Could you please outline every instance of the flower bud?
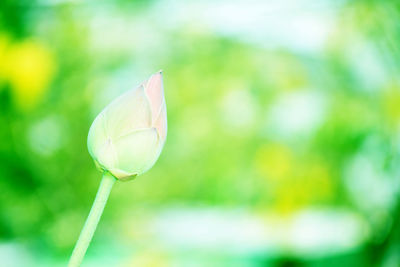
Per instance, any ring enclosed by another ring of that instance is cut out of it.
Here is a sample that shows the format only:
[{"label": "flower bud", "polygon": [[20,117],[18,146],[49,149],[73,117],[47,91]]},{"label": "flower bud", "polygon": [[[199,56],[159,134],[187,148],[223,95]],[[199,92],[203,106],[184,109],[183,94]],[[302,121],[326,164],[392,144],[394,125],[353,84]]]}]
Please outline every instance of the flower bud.
[{"label": "flower bud", "polygon": [[90,128],[88,138],[88,149],[97,166],[103,170],[109,172],[118,179],[123,180],[129,180],[148,170],[154,165],[160,154],[166,139],[167,127],[166,107],[163,89],[162,75],[161,71],[152,76],[137,88],[128,91],[117,98],[102,110],[96,118]]}]

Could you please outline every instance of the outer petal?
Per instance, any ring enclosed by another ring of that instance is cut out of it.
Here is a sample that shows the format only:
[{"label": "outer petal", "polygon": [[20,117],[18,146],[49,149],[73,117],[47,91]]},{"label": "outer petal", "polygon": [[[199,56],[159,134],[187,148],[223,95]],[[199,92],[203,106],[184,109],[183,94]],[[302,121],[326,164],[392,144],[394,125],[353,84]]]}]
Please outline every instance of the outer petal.
[{"label": "outer petal", "polygon": [[144,91],[144,86],[139,87],[129,91],[119,97],[104,109],[106,124],[106,132],[113,140],[127,134],[128,133],[135,129],[146,128],[151,127],[151,112],[150,105]]},{"label": "outer petal", "polygon": [[151,109],[152,113],[152,122],[154,123],[161,109],[164,102],[164,95],[163,84],[162,73],[161,71],[157,73],[152,75],[145,83],[145,88],[146,94],[150,102]]},{"label": "outer petal", "polygon": [[164,102],[160,111],[160,112],[154,121],[153,126],[154,127],[156,128],[162,142],[164,142],[166,138],[167,132],[167,120],[166,107],[165,102]]},{"label": "outer petal", "polygon": [[159,148],[160,144],[159,137],[155,128],[146,129],[135,131],[115,141],[115,146],[117,154],[118,160],[117,165],[116,163],[115,168],[132,175],[138,175],[142,173],[151,168],[157,159],[159,155]]},{"label": "outer petal", "polygon": [[104,145],[99,149],[98,154],[97,161],[100,166],[106,170],[113,169],[116,164],[118,159],[117,157],[117,153],[114,145],[111,139],[108,139]]},{"label": "outer petal", "polygon": [[92,124],[89,131],[87,143],[89,152],[91,156],[95,159],[97,159],[99,154],[99,150],[106,142],[108,138],[105,129],[105,120],[103,112],[101,112],[95,119]]}]

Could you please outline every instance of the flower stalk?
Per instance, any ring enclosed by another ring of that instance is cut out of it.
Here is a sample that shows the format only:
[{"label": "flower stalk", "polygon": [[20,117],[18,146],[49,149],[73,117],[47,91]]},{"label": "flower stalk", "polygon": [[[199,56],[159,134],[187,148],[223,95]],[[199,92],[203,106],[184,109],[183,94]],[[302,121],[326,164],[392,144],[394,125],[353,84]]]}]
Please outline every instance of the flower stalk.
[{"label": "flower stalk", "polygon": [[100,219],[112,188],[116,180],[110,173],[104,172],[99,188],[90,212],[73,251],[69,262],[68,267],[79,267],[81,264],[91,241]]}]

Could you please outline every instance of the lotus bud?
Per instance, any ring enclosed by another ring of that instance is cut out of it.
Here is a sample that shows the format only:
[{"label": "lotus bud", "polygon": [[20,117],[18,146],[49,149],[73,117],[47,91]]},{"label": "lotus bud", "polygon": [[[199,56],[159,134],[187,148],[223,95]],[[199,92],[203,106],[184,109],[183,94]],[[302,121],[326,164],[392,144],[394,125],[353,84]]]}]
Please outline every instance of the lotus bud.
[{"label": "lotus bud", "polygon": [[95,119],[90,128],[88,138],[88,149],[97,166],[103,171],[109,172],[115,177],[120,180],[129,180],[147,171],[154,165],[160,154],[166,139],[167,129],[167,124],[166,107],[163,88],[162,73],[161,71],[152,76],[138,87],[128,91],[117,98],[104,108]]}]

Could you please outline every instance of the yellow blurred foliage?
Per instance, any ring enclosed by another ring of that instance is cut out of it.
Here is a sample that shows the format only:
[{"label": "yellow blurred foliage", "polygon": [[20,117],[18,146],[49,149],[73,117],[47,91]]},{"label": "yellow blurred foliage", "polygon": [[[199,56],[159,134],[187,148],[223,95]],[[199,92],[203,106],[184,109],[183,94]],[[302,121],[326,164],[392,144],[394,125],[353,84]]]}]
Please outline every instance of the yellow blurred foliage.
[{"label": "yellow blurred foliage", "polygon": [[[53,56],[47,48],[38,42],[31,40],[27,40],[17,43],[11,43],[3,51],[3,55],[0,54],[1,69],[2,69],[0,75],[10,83],[15,103],[21,110],[29,110],[36,106],[46,93],[49,83],[53,76],[55,68],[55,62]],[[0,40],[0,52],[1,54],[1,42]]]},{"label": "yellow blurred foliage", "polygon": [[10,39],[9,36],[3,33],[0,33],[0,83],[2,83],[5,81],[6,71],[6,64],[7,60],[6,59],[7,53],[7,49],[10,43]]},{"label": "yellow blurred foliage", "polygon": [[314,204],[320,204],[325,201],[330,200],[334,195],[334,185],[332,176],[328,167],[324,162],[316,161],[309,164],[298,164],[297,171],[280,182],[276,188],[275,194],[275,209],[280,213],[289,213],[307,206]]},{"label": "yellow blurred foliage", "polygon": [[386,116],[385,117],[387,118],[390,125],[395,127],[399,126],[400,122],[400,90],[399,86],[395,84],[391,84],[384,94],[382,103],[383,101],[384,111]]},{"label": "yellow blurred foliage", "polygon": [[293,157],[290,148],[282,144],[275,143],[262,146],[257,152],[255,160],[256,165],[256,169],[260,172],[261,175],[273,180],[280,179],[288,175],[292,169],[293,161]]},{"label": "yellow blurred foliage", "polygon": [[275,199],[274,206],[273,204],[272,208],[281,214],[286,214],[290,213],[299,209],[304,205],[304,201],[300,201],[303,197],[307,197],[302,187],[299,187],[297,182],[295,183],[289,183],[281,184],[277,189],[275,193],[276,194]]},{"label": "yellow blurred foliage", "polygon": [[138,251],[140,252],[134,254],[133,259],[127,260],[129,261],[121,266],[128,267],[164,267],[171,266],[170,261],[168,258],[167,254],[162,251],[158,250],[156,250],[150,249],[152,250],[146,250]]},{"label": "yellow blurred foliage", "polygon": [[287,214],[311,204],[324,202],[331,199],[334,195],[334,184],[330,169],[327,163],[322,160],[311,159],[306,157],[296,157],[287,145],[279,143],[275,143],[262,146],[257,152],[255,159],[255,166],[260,175],[266,179],[266,186],[273,189],[271,192],[273,200],[273,209],[282,214]]}]

